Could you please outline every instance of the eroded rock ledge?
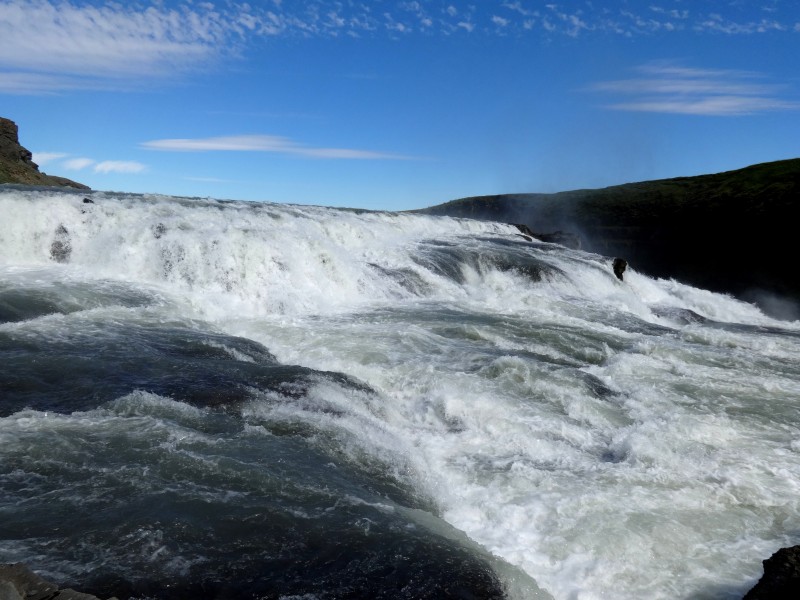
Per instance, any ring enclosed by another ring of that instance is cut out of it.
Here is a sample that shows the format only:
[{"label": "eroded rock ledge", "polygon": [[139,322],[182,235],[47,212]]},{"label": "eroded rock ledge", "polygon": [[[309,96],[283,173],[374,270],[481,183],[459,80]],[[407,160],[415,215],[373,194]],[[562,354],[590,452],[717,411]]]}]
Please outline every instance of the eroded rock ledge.
[{"label": "eroded rock ledge", "polygon": [[764,574],[759,581],[745,596],[743,600],[794,600],[800,598],[800,545],[787,548],[782,548],[776,552],[769,558],[763,561]]},{"label": "eroded rock ledge", "polygon": [[22,563],[0,565],[0,600],[101,600],[96,597],[70,589],[61,589],[56,585],[41,578]]},{"label": "eroded rock ledge", "polygon": [[66,178],[48,175],[39,171],[39,167],[32,159],[32,153],[19,144],[17,123],[6,118],[0,117],[0,184],[8,183],[30,185],[69,187],[81,189],[90,189],[89,187]]}]

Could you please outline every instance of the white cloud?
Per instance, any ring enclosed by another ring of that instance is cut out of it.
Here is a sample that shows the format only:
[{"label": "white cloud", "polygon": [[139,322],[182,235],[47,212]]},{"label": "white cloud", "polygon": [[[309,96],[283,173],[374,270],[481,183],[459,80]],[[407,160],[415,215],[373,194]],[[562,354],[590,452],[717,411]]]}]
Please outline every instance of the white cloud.
[{"label": "white cloud", "polygon": [[96,162],[92,159],[86,158],[73,158],[64,161],[61,165],[64,168],[68,170],[81,170],[92,165]]},{"label": "white cloud", "polygon": [[696,24],[694,28],[698,31],[702,31],[706,30],[714,32],[734,35],[735,34],[743,34],[766,33],[770,31],[785,31],[788,27],[778,21],[774,20],[762,19],[758,21],[754,21],[738,22],[726,19],[718,14],[711,14],[708,18]]},{"label": "white cloud", "polygon": [[[147,167],[143,164],[135,161],[117,161],[107,160],[99,162],[93,159],[84,157],[77,157],[64,160],[60,163],[60,167],[66,170],[77,171],[92,167],[94,172],[103,174],[114,173],[139,173],[145,171]],[[44,159],[44,162],[51,162],[69,156],[63,153],[44,153],[40,154],[34,154],[34,158]],[[38,164],[44,164],[39,162],[35,161]]]},{"label": "white cloud", "polygon": [[399,155],[372,151],[340,148],[333,148],[313,147],[302,145],[280,136],[258,135],[237,135],[190,139],[186,138],[166,139],[149,141],[141,144],[145,148],[156,150],[193,152],[202,151],[234,151],[269,152],[311,158],[356,159],[390,159],[399,160],[412,158]]},{"label": "white cloud", "polygon": [[654,101],[625,102],[611,105],[608,107],[618,110],[712,116],[737,116],[754,114],[761,112],[781,110],[800,110],[800,103],[768,98],[757,98],[742,96],[712,96],[708,97]]},{"label": "white cloud", "polygon": [[259,3],[230,0],[214,3],[188,0],[120,2],[113,0],[0,0],[0,93],[47,94],[76,89],[140,89],[143,80],[171,81],[187,74],[212,69],[242,55],[249,44],[261,37],[289,36],[306,37],[381,35],[388,36],[464,32],[488,35],[541,35],[560,34],[576,37],[596,30],[628,36],[691,30],[707,34],[775,34],[800,30],[796,16],[776,3],[772,12],[745,8],[745,3],[702,3],[715,6],[716,13],[704,12],[693,3],[691,11],[679,0],[658,0],[650,6],[626,1],[604,3],[570,0],[543,5],[532,0],[504,0],[494,3],[385,0],[377,9],[375,3],[329,0]]},{"label": "white cloud", "polygon": [[103,161],[98,163],[94,167],[94,171],[97,173],[101,173],[105,174],[110,173],[140,173],[146,170],[146,165],[135,161]]},{"label": "white cloud", "polygon": [[[44,95],[57,93],[64,90],[91,87],[100,87],[85,80],[79,81],[61,75],[23,72],[0,71],[0,93],[26,95],[31,94]],[[3,61],[0,60],[0,67]]]},{"label": "white cloud", "polygon": [[619,101],[606,106],[613,110],[716,116],[736,116],[775,111],[800,110],[800,101],[781,95],[786,91],[783,86],[768,83],[763,75],[746,71],[690,68],[666,63],[653,63],[637,68],[643,76],[637,78],[595,83],[592,90],[624,97]]},{"label": "white cloud", "polygon": [[49,152],[32,152],[32,158],[33,162],[40,166],[47,165],[45,164],[64,158],[69,155],[65,153]]},{"label": "white cloud", "polygon": [[0,89],[25,90],[35,93],[96,85],[96,78],[121,81],[127,78],[171,75],[204,64],[218,56],[242,29],[241,20],[218,12],[208,6],[185,4],[175,9],[168,9],[158,3],[144,8],[135,3],[126,5],[110,2],[96,6],[81,2],[46,0],[0,0],[0,67],[7,70],[0,82]]}]

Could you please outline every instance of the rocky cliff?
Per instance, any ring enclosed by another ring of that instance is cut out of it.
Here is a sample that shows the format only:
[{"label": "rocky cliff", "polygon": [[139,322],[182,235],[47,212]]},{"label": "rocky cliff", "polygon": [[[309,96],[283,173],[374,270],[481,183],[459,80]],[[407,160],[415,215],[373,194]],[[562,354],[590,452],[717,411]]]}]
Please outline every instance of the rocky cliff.
[{"label": "rocky cliff", "polygon": [[697,286],[760,302],[772,293],[800,301],[800,271],[792,265],[796,254],[796,216],[800,199],[800,158],[762,164],[724,173],[635,183],[594,190],[581,190],[551,194],[517,194],[465,198],[419,211],[426,213],[524,224],[534,231],[562,230],[578,235],[583,249],[607,255],[624,257],[635,270],[659,277],[672,278]]},{"label": "rocky cliff", "polygon": [[0,184],[9,183],[43,186],[73,187],[80,189],[89,189],[89,187],[66,178],[48,175],[39,171],[38,165],[32,161],[32,155],[30,151],[20,145],[18,135],[18,128],[16,123],[8,119],[0,117]]}]

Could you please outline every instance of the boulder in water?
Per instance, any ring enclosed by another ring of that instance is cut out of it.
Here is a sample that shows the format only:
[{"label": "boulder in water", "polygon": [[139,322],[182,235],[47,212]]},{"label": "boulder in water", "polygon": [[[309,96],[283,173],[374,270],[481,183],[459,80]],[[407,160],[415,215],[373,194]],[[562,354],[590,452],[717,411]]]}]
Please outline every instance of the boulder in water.
[{"label": "boulder in water", "polygon": [[786,600],[800,598],[800,545],[780,549],[769,558],[763,561],[764,574],[755,586],[745,595],[743,600]]},{"label": "boulder in water", "polygon": [[623,275],[627,267],[627,260],[617,257],[613,261],[612,265],[615,276],[621,281],[623,281]]},{"label": "boulder in water", "polygon": [[68,230],[61,224],[55,229],[55,236],[50,248],[50,255],[52,260],[63,263],[68,262],[71,255],[72,249]]},{"label": "boulder in water", "polygon": [[532,241],[531,237],[545,242],[559,244],[572,249],[581,249],[581,244],[580,239],[577,235],[568,232],[558,231],[547,233],[535,233],[528,225],[524,224],[512,223],[528,241]]},{"label": "boulder in water", "polygon": [[41,578],[32,571],[24,563],[0,564],[0,600],[98,600],[98,597],[68,589],[61,589],[56,585]]},{"label": "boulder in water", "polygon": [[573,233],[572,233],[559,230],[554,232],[536,234],[536,237],[545,242],[558,244],[569,248],[578,250],[581,249],[581,241],[579,236]]}]

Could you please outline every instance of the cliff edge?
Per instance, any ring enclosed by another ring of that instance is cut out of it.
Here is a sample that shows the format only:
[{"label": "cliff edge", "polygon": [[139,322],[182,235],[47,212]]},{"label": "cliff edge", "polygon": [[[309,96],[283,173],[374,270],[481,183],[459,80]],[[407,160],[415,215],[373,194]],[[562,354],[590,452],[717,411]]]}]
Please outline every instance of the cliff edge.
[{"label": "cliff edge", "polygon": [[89,187],[66,178],[48,175],[39,171],[38,165],[32,161],[32,153],[19,144],[18,127],[14,121],[0,117],[0,184],[10,183],[17,184],[47,186],[70,187],[80,189],[90,189]]},{"label": "cliff edge", "polygon": [[793,265],[796,254],[797,220],[795,215],[800,197],[800,158],[755,165],[723,173],[634,183],[593,190],[579,190],[550,194],[512,194],[466,198],[418,211],[422,213],[524,224],[534,231],[551,231],[559,229],[577,236],[583,249],[605,255],[624,257],[634,269],[657,277],[672,278],[700,287],[737,296],[766,306],[772,295],[800,302],[800,272]]}]

